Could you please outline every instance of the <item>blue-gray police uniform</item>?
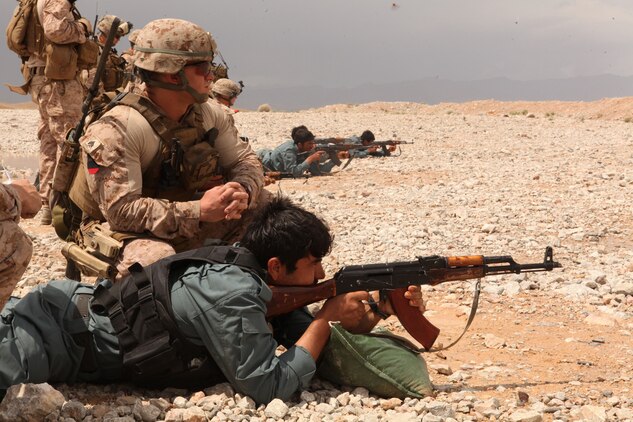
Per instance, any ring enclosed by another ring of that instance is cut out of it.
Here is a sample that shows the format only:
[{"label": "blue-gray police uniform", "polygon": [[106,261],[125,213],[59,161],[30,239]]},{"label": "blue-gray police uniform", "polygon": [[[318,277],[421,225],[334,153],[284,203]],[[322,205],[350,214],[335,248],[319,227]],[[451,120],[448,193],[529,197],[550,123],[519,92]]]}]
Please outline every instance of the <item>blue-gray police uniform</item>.
[{"label": "blue-gray police uniform", "polygon": [[[296,391],[307,387],[316,370],[315,361],[307,350],[294,344],[312,321],[312,316],[304,309],[273,319],[274,336],[266,321],[266,303],[273,295],[264,281],[234,265],[194,262],[179,271],[172,271],[171,297],[173,312],[178,328],[191,343],[204,346],[236,391],[249,396],[259,403],[266,403],[275,398],[286,400]],[[92,295],[94,288],[69,280],[52,282],[38,287],[21,299],[12,298],[2,311],[0,322],[0,394],[11,385],[23,382],[111,382],[124,379],[118,341],[109,319],[90,310],[85,318],[78,317],[76,302],[79,296]],[[88,359],[82,345],[81,335],[86,332],[93,348],[92,359]],[[276,356],[278,343],[288,348],[282,355]],[[92,366],[86,364],[86,360],[92,360]]]},{"label": "blue-gray police uniform", "polygon": [[[379,149],[375,151],[370,153],[367,149],[353,149],[349,151],[351,157],[356,158],[365,158],[369,156],[382,157],[386,155],[383,149]],[[362,148],[362,142],[359,136],[352,136],[349,138],[349,142],[358,145]]]},{"label": "blue-gray police uniform", "polygon": [[326,157],[322,159],[319,163],[308,163],[304,160],[311,154],[310,152],[299,155],[298,149],[293,140],[289,140],[272,150],[266,149],[256,152],[266,170],[292,173],[293,177],[300,177],[307,171],[313,175],[318,175],[330,172],[336,164]]}]

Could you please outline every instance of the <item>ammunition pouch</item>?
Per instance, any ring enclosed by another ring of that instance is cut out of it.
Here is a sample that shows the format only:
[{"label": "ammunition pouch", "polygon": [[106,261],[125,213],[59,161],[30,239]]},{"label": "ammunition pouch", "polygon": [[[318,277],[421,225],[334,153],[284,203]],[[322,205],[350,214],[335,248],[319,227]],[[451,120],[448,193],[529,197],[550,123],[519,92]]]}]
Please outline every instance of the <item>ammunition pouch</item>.
[{"label": "ammunition pouch", "polygon": [[100,52],[99,54],[99,45],[94,41],[89,39],[84,43],[79,45],[78,50],[77,67],[80,69],[90,69],[96,66]]},{"label": "ammunition pouch", "polygon": [[182,170],[180,179],[182,184],[186,190],[193,191],[204,189],[209,182],[210,178],[217,174],[219,155],[218,151],[206,141],[192,146],[183,154],[182,166]]},{"label": "ammunition pouch", "polygon": [[104,91],[108,92],[123,88],[125,77],[125,60],[120,57],[113,52],[109,54],[102,80]]},{"label": "ammunition pouch", "polygon": [[75,44],[61,44],[49,43],[46,47],[45,51],[46,55],[46,64],[44,74],[48,79],[57,80],[71,80],[75,78],[78,70],[77,62],[78,58],[77,48]]}]

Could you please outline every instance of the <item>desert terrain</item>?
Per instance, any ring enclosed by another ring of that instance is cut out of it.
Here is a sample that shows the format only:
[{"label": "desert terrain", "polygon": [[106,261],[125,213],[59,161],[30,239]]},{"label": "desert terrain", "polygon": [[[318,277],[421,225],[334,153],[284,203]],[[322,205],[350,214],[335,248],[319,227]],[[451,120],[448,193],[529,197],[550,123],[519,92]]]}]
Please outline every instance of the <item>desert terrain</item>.
[{"label": "desert terrain", "polygon": [[[461,341],[448,350],[423,354],[436,390],[435,396],[422,399],[385,399],[362,390],[316,380],[292,401],[259,407],[224,385],[204,392],[143,390],[127,385],[55,385],[69,403],[49,420],[214,420],[304,420],[315,421],[394,420],[510,420],[514,421],[633,420],[633,229],[630,206],[633,187],[633,97],[584,103],[480,101],[460,104],[373,103],[358,105],[335,105],[298,112],[239,112],[234,117],[241,134],[248,136],[254,149],[272,148],[289,138],[291,128],[304,123],[317,137],[357,135],[370,128],[379,140],[396,139],[410,141],[395,157],[354,159],[346,169],[318,178],[281,180],[266,189],[283,193],[324,217],[336,235],[332,254],[323,260],[329,276],[343,265],[405,261],[428,255],[511,255],[518,263],[541,262],[546,245],[554,248],[554,259],[563,266],[551,272],[487,277],[482,280],[478,314]],[[34,177],[38,144],[36,138],[37,110],[0,108],[1,160],[16,176]],[[425,290],[429,320],[442,329],[438,342],[446,345],[460,335],[469,315],[475,280],[447,283]],[[64,276],[61,242],[50,227],[40,227],[37,217],[20,224],[33,239],[34,253],[31,265],[14,293],[20,296],[39,283]],[[396,319],[390,318],[384,323],[398,333],[405,334]]]}]

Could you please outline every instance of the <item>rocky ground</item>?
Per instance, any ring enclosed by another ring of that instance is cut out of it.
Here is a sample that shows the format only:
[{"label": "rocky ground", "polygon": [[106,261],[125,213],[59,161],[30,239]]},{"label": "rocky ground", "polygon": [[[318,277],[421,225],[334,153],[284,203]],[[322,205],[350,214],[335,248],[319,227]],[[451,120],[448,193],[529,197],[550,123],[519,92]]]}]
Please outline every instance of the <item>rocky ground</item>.
[{"label": "rocky ground", "polygon": [[[475,321],[459,343],[448,350],[424,354],[437,393],[434,397],[401,400],[375,397],[362,388],[335,386],[319,380],[291,401],[259,406],[223,385],[201,392],[171,390],[152,391],[126,386],[55,385],[56,390],[45,390],[39,408],[52,412],[48,420],[246,420],[418,420],[429,421],[454,420],[569,421],[633,420],[633,243],[629,194],[633,186],[633,128],[628,112],[633,116],[633,99],[616,99],[590,103],[500,103],[491,101],[433,106],[408,103],[373,103],[359,106],[339,105],[293,113],[240,112],[234,117],[242,133],[250,138],[254,148],[271,148],[289,138],[290,128],[304,123],[318,136],[349,136],[370,128],[379,140],[394,139],[413,141],[396,157],[355,160],[346,169],[326,177],[282,181],[267,188],[282,192],[326,218],[336,235],[335,248],[325,262],[328,274],[345,264],[411,260],[420,255],[511,255],[520,263],[542,261],[545,246],[554,246],[554,258],[564,267],[553,272],[490,277],[483,279],[479,308]],[[32,110],[0,110],[0,127],[5,135],[0,151],[4,163],[18,174],[30,176],[38,146],[35,139],[37,112]],[[470,310],[474,281],[448,283],[427,290],[428,318],[442,329],[438,343],[447,344],[461,334]],[[64,266],[59,251],[61,245],[51,228],[40,227],[35,220],[21,222],[34,241],[34,258],[15,293],[21,295],[37,284],[63,275]],[[402,331],[396,320],[385,323],[398,333]]]}]

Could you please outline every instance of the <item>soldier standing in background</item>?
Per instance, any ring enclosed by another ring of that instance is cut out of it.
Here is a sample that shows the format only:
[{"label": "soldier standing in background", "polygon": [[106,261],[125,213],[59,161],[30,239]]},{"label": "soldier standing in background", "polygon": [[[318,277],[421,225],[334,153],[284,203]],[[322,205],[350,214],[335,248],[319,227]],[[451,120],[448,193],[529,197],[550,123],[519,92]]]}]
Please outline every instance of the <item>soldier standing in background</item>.
[{"label": "soldier standing in background", "polygon": [[81,140],[82,162],[70,191],[70,198],[83,210],[84,220],[76,238],[80,246],[96,224],[107,225],[124,244],[109,257],[111,265],[116,265],[120,278],[127,274],[127,267],[136,262],[146,265],[175,252],[199,247],[207,237],[235,241],[241,236],[255,207],[266,202],[261,163],[248,144],[238,138],[236,129],[224,111],[207,103],[213,77],[211,66],[216,46],[210,34],[191,22],[177,19],[161,19],[148,23],[138,35],[135,46],[134,66],[145,87],[142,93],[129,93],[115,106],[89,126]]},{"label": "soldier standing in background", "polygon": [[133,72],[133,62],[134,48],[139,31],[140,30],[133,30],[128,36],[128,40],[130,44],[130,48],[122,53],[121,52],[121,57],[125,62],[124,86],[126,91],[130,91],[130,87],[128,87],[128,84],[135,81],[135,76]]},{"label": "soldier standing in background", "polygon": [[[117,32],[113,41],[113,46],[109,52],[107,52],[108,57],[100,84],[99,95],[105,92],[112,92],[123,89],[126,83],[125,73],[127,65],[126,61],[123,57],[118,55],[117,50],[113,47],[119,42],[120,38],[128,34],[132,27],[131,22],[122,22],[118,27]],[[99,34],[97,38],[97,42],[99,46],[100,54],[103,54],[103,48],[110,31],[113,22],[116,16],[112,15],[107,15],[98,21],[97,27]],[[86,86],[90,87],[96,73],[96,69],[89,70]]]},{"label": "soldier standing in background", "polygon": [[32,243],[29,237],[18,225],[20,218],[32,218],[40,210],[41,200],[34,186],[28,180],[20,179],[7,184],[0,182],[0,309],[4,306],[27,267],[32,255]]},{"label": "soldier standing in background", "polygon": [[35,19],[35,50],[26,61],[24,73],[30,80],[29,92],[34,103],[38,105],[40,116],[40,123],[38,129],[38,137],[40,141],[40,193],[42,204],[41,225],[50,225],[52,220],[49,204],[50,187],[57,159],[58,150],[65,138],[66,133],[77,124],[81,116],[81,107],[84,96],[84,91],[79,79],[81,66],[92,67],[96,63],[81,63],[81,54],[77,55],[77,46],[86,43],[91,30],[91,23],[79,15],[73,1],[65,0],[38,0],[33,19]]}]

